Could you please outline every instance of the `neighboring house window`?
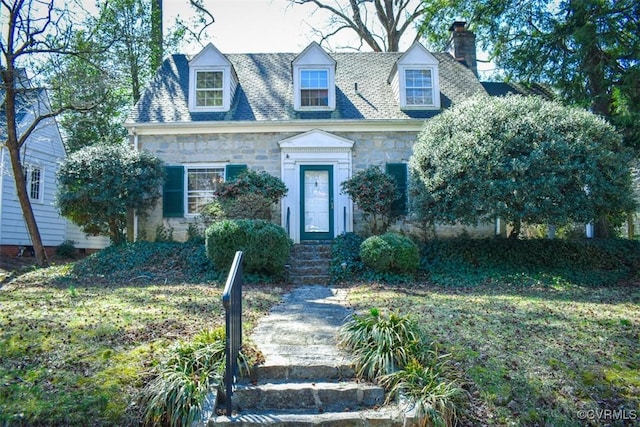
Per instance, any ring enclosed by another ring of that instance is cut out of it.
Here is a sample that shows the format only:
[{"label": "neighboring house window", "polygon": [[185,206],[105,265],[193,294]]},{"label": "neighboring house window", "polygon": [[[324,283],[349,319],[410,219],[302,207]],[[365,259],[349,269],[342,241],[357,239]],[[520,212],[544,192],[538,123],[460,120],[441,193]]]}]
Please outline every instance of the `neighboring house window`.
[{"label": "neighboring house window", "polygon": [[223,71],[196,71],[196,107],[223,107]]},{"label": "neighboring house window", "polygon": [[31,201],[39,202],[43,202],[43,172],[41,167],[37,166],[27,165],[24,169],[24,175],[25,181],[27,188],[27,192]]},{"label": "neighboring house window", "polygon": [[215,199],[215,194],[219,187],[224,181],[224,167],[200,167],[194,168],[186,167],[187,185],[187,214],[199,214],[202,207]]},{"label": "neighboring house window", "polygon": [[301,70],[300,76],[301,98],[301,107],[313,107],[318,106],[327,107],[329,104],[329,83],[328,70]]},{"label": "neighboring house window", "polygon": [[405,80],[406,102],[406,106],[430,106],[434,104],[433,99],[433,88],[432,69],[407,69],[405,72]]},{"label": "neighboring house window", "polygon": [[201,165],[169,166],[165,167],[166,175],[165,183],[163,187],[163,217],[183,217],[187,214],[194,215],[198,214],[203,206],[215,199],[215,194],[221,183],[235,178],[242,170],[246,169],[246,165],[236,164],[230,164],[225,166],[209,165]]},{"label": "neighboring house window", "polygon": [[386,163],[386,173],[394,177],[396,184],[396,191],[402,196],[395,200],[392,207],[392,212],[396,214],[403,215],[407,214],[408,210],[408,169],[406,163]]}]

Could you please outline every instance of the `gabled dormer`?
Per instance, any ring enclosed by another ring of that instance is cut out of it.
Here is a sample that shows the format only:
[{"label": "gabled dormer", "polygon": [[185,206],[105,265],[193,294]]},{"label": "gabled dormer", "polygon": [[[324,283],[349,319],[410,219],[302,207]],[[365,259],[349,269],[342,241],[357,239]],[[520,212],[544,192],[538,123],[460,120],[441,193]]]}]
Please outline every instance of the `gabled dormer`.
[{"label": "gabled dormer", "polygon": [[397,61],[389,78],[389,82],[392,86],[396,98],[402,109],[440,109],[440,96],[438,60],[423,46],[416,41]]},{"label": "gabled dormer", "polygon": [[218,112],[229,111],[238,83],[238,79],[231,63],[216,47],[210,43],[189,62],[189,111],[194,112]]},{"label": "gabled dormer", "polygon": [[336,100],[335,77],[336,61],[329,55],[316,43],[312,42],[309,46],[293,60],[292,64],[294,99],[294,109],[300,111],[333,111],[336,107]]}]

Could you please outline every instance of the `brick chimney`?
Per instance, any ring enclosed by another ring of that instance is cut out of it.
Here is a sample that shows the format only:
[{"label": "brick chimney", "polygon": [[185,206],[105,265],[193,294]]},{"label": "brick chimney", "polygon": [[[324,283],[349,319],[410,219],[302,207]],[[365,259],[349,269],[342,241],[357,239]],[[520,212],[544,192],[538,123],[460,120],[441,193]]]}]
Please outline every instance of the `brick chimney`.
[{"label": "brick chimney", "polygon": [[467,67],[478,77],[476,53],[476,37],[474,33],[466,29],[466,21],[456,21],[450,26],[449,30],[451,34],[446,50],[458,61]]}]

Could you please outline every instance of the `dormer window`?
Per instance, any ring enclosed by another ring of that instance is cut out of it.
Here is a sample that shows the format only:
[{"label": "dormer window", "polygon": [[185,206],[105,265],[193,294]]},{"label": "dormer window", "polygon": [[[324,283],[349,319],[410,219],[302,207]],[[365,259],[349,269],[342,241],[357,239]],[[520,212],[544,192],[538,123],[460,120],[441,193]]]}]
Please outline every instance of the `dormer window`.
[{"label": "dormer window", "polygon": [[196,71],[196,107],[221,107],[223,104],[223,71]]},{"label": "dormer window", "polygon": [[406,101],[407,106],[433,106],[433,86],[432,69],[405,69],[405,79]]},{"label": "dormer window", "polygon": [[294,108],[299,111],[331,111],[335,109],[336,103],[335,72],[336,63],[334,59],[325,52],[318,44],[314,42],[309,45],[301,54],[296,57],[292,63],[294,98]]},{"label": "dormer window", "polygon": [[425,110],[440,109],[439,64],[437,59],[423,46],[416,41],[396,63],[389,78],[392,89],[402,109],[420,109]]},{"label": "dormer window", "polygon": [[300,98],[302,107],[317,107],[315,106],[327,107],[329,103],[328,70],[301,70],[300,75],[300,83],[301,89]]},{"label": "dormer window", "polygon": [[193,112],[218,112],[230,110],[235,91],[238,84],[238,80],[231,62],[210,43],[189,62],[189,110]]}]

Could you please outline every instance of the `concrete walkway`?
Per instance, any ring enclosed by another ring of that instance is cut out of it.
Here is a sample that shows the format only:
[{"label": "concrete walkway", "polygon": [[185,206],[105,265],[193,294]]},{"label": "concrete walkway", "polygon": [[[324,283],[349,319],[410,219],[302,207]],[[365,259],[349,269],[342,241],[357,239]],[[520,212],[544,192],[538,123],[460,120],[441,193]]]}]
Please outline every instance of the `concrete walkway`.
[{"label": "concrete walkway", "polygon": [[352,365],[348,355],[336,347],[336,335],[339,328],[353,311],[347,306],[346,299],[347,292],[343,289],[332,289],[325,286],[300,286],[284,296],[283,302],[273,308],[269,314],[260,320],[251,338],[265,357],[265,366],[330,366],[337,367]]}]

